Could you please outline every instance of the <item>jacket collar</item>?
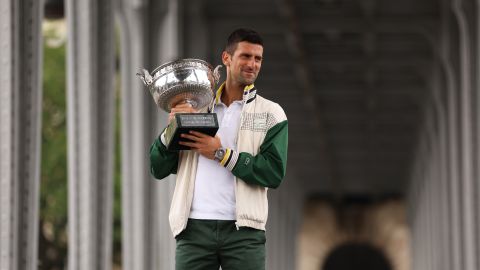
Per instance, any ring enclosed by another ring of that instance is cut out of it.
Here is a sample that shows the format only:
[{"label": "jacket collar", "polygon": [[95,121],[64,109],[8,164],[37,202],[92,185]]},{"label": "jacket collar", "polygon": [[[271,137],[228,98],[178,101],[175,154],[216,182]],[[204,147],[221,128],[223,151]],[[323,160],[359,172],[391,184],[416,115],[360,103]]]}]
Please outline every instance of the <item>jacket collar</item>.
[{"label": "jacket collar", "polygon": [[[244,89],[243,96],[243,104],[247,104],[253,101],[256,97],[256,88],[253,84],[249,84],[251,85],[247,85]],[[216,92],[214,97],[208,109],[209,112],[212,112],[214,108],[217,104],[221,102],[221,96],[223,91],[225,87],[225,82],[223,82],[219,87]]]}]

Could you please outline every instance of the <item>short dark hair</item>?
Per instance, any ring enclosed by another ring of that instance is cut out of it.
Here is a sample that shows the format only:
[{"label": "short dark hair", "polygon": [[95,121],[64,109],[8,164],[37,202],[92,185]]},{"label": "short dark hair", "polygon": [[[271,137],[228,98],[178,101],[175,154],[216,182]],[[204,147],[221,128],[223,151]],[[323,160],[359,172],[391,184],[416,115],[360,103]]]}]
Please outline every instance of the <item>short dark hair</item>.
[{"label": "short dark hair", "polygon": [[255,31],[251,29],[241,28],[234,30],[229,36],[227,40],[227,43],[225,47],[225,51],[231,55],[233,55],[233,54],[236,49],[238,43],[244,41],[251,43],[256,44],[263,46],[263,40],[261,36]]}]

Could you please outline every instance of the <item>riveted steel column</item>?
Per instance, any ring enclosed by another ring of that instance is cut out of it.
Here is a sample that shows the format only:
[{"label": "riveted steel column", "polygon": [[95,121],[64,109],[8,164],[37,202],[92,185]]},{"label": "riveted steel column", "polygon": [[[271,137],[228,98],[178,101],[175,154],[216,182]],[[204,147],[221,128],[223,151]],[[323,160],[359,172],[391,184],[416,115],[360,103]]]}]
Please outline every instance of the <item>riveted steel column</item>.
[{"label": "riveted steel column", "polygon": [[428,142],[429,152],[427,160],[428,164],[426,169],[427,171],[427,178],[425,179],[427,182],[427,209],[428,207],[427,216],[428,220],[427,231],[430,239],[428,244],[430,268],[428,269],[440,269],[442,266],[440,262],[442,260],[439,256],[441,244],[440,244],[443,237],[439,229],[441,225],[440,223],[439,204],[440,200],[439,196],[439,166],[438,159],[439,161],[438,152],[438,132],[434,122],[436,117],[432,103],[430,103],[428,107],[426,121],[426,137]]},{"label": "riveted steel column", "polygon": [[431,134],[431,130],[429,127],[429,116],[430,104],[427,104],[427,108],[425,108],[424,121],[422,136],[423,143],[422,144],[422,156],[421,177],[421,206],[422,231],[421,235],[423,235],[424,250],[425,254],[423,258],[425,265],[424,269],[434,270],[432,256],[433,258],[433,241],[431,224],[432,220],[432,197],[431,186],[432,176],[431,174],[433,165],[432,161]]},{"label": "riveted steel column", "polygon": [[168,222],[169,207],[175,183],[175,177],[171,176],[160,181],[154,180],[149,171],[150,162],[148,158],[149,149],[151,144],[165,126],[167,121],[167,114],[156,107],[154,101],[140,80],[135,75],[139,68],[143,67],[151,71],[162,63],[173,60],[180,57],[182,53],[180,17],[182,1],[166,0],[159,1],[147,0],[122,0],[117,7],[116,12],[120,28],[121,45],[122,131],[121,138],[123,150],[122,157],[122,166],[123,252],[123,269],[141,270],[146,269],[174,269],[175,247],[174,241]]},{"label": "riveted steel column", "polygon": [[297,239],[302,211],[302,190],[295,181],[294,173],[289,172],[280,187],[275,190],[269,190],[269,217],[267,225],[267,239],[266,252],[267,256],[266,261],[267,269],[286,270],[295,269],[296,265],[297,243]]},{"label": "riveted steel column", "polygon": [[[430,224],[432,216],[431,203],[431,197],[430,186],[431,176],[430,174],[432,165],[431,161],[431,151],[429,137],[429,130],[427,125],[424,125],[422,134],[424,142],[423,145],[424,149],[424,153],[422,171],[422,206],[423,212],[422,216],[423,222],[423,231],[425,247],[424,246],[426,254],[424,258],[426,265],[425,269],[433,270],[432,265],[432,233],[430,228]],[[424,114],[424,122],[428,122],[428,117],[425,117],[426,114]]]},{"label": "riveted steel column", "polygon": [[428,235],[425,231],[425,222],[426,218],[425,211],[425,172],[424,172],[426,165],[426,145],[424,133],[424,129],[422,128],[419,133],[419,144],[416,150],[415,160],[409,187],[409,201],[411,201],[411,207],[409,211],[410,218],[410,222],[412,229],[412,242],[414,250],[412,254],[412,263],[413,269],[428,269],[427,264],[428,253],[427,246]]},{"label": "riveted steel column", "polygon": [[462,225],[463,258],[464,264],[463,270],[472,270],[476,269],[476,246],[475,241],[476,237],[475,226],[474,192],[473,157],[474,150],[473,145],[473,131],[472,126],[473,122],[472,105],[471,101],[473,96],[472,91],[472,73],[473,69],[472,44],[471,22],[468,13],[469,6],[467,1],[458,0],[454,0],[452,4],[452,10],[455,15],[459,33],[459,71],[459,85],[460,127],[461,179],[461,189]]},{"label": "riveted steel column", "polygon": [[432,96],[436,114],[436,123],[438,134],[438,152],[439,166],[437,171],[438,173],[438,179],[439,191],[437,195],[439,199],[438,204],[440,211],[439,221],[440,227],[439,235],[443,236],[440,244],[441,248],[439,252],[440,260],[441,260],[440,267],[446,270],[451,269],[452,262],[451,261],[452,256],[451,254],[450,227],[449,221],[451,212],[449,206],[450,200],[448,192],[448,184],[449,180],[448,175],[447,136],[448,129],[446,124],[445,89],[445,82],[441,78],[445,77],[440,61],[437,57],[434,72],[434,83],[432,89]]},{"label": "riveted steel column", "polygon": [[421,141],[417,150],[416,149],[415,163],[415,167],[412,173],[410,193],[412,193],[413,201],[413,206],[411,212],[411,221],[413,241],[413,246],[415,250],[412,255],[413,256],[412,260],[414,269],[426,269],[425,264],[426,251],[425,245],[424,222],[424,211],[423,213],[424,205],[423,203],[424,199],[424,185],[422,168],[424,167],[425,155],[423,144],[425,143],[420,136]]},{"label": "riveted steel column", "polygon": [[268,221],[266,229],[266,235],[267,239],[266,248],[266,269],[278,269],[279,263],[277,259],[278,249],[278,239],[279,235],[278,228],[278,224],[280,221],[279,214],[280,216],[279,195],[276,190],[273,192],[269,192],[268,196],[269,210]]},{"label": "riveted steel column", "polygon": [[[425,236],[424,240],[425,244],[425,249],[426,255],[424,259],[426,264],[426,269],[430,270],[434,270],[432,256],[433,258],[433,241],[431,224],[432,218],[432,193],[430,189],[431,185],[432,175],[431,177],[432,165],[432,157],[430,141],[431,135],[430,137],[428,125],[425,125],[423,134],[425,151],[424,153],[422,171],[422,202],[423,212],[422,216],[423,220],[423,233]],[[426,121],[428,123],[428,117],[425,117]]]},{"label": "riveted steel column", "polygon": [[457,52],[455,49],[458,43],[458,39],[456,35],[452,30],[453,18],[450,7],[450,1],[444,0],[442,2],[440,28],[440,58],[444,79],[446,91],[445,98],[445,114],[447,133],[445,134],[446,138],[446,147],[448,169],[449,227],[449,231],[450,269],[463,269],[462,262],[461,216],[460,195],[460,187],[459,148],[460,146],[458,138],[459,136],[458,132],[459,128],[458,121],[458,90],[459,92],[457,71],[458,67],[458,61]]},{"label": "riveted steel column", "polygon": [[475,84],[473,88],[474,90],[475,88],[473,101],[474,103],[474,121],[476,128],[476,135],[474,136],[475,144],[475,157],[476,162],[474,165],[476,169],[474,177],[476,180],[476,200],[475,205],[477,217],[476,222],[476,228],[477,236],[476,234],[477,254],[477,269],[480,269],[480,257],[479,259],[480,248],[480,183],[478,182],[480,178],[480,91],[479,93],[480,85],[480,48],[479,50],[480,42],[480,0],[472,0],[475,8],[473,10],[474,16],[473,28],[475,32],[475,36],[474,39],[476,43],[474,58],[475,63],[473,64],[475,65],[473,77],[475,78],[474,82]]},{"label": "riveted steel column", "polygon": [[21,269],[37,269],[38,239],[38,222],[41,138],[42,60],[42,46],[41,23],[43,19],[43,1],[11,0],[0,1],[0,136],[0,270]]},{"label": "riveted steel column", "polygon": [[286,189],[285,200],[286,206],[289,212],[285,222],[288,224],[288,231],[286,242],[285,244],[287,248],[287,254],[285,254],[286,265],[286,269],[296,269],[297,264],[298,246],[299,233],[301,224],[301,220],[303,216],[304,195],[305,196],[303,188],[295,181],[297,178],[293,177],[294,173],[288,174],[287,172],[287,176],[292,175],[292,177],[286,180],[290,179],[286,184],[285,191]]},{"label": "riveted steel column", "polygon": [[[153,227],[153,231],[157,232],[155,238],[157,248],[153,250],[156,252],[152,254],[158,269],[174,269],[175,261],[175,241],[172,235],[168,219],[170,208],[170,204],[175,187],[176,176],[173,175],[161,181],[154,179],[158,192],[154,199],[155,206],[153,214],[157,219],[158,227]],[[183,31],[183,1],[179,0],[168,0],[166,10],[167,11],[160,25],[160,30],[158,34],[160,38],[159,55],[159,62],[154,64],[157,65],[183,57],[183,38],[185,34]],[[152,138],[157,137],[167,124],[167,114],[156,107],[154,113],[155,117],[151,124],[153,131]],[[150,138],[150,143],[153,142]]]},{"label": "riveted steel column", "polygon": [[448,126],[449,164],[450,170],[449,174],[450,182],[449,189],[450,187],[451,209],[451,221],[452,233],[451,238],[452,244],[453,264],[456,266],[452,269],[463,269],[461,256],[462,252],[461,242],[462,244],[461,235],[461,221],[460,188],[461,186],[459,174],[460,174],[459,162],[458,115],[458,109],[456,87],[452,81],[448,88]]},{"label": "riveted steel column", "polygon": [[113,6],[111,0],[101,1],[90,0],[86,1],[66,0],[68,31],[67,79],[68,83],[67,99],[68,115],[68,171],[69,193],[69,251],[68,264],[70,270],[79,269],[111,269],[112,220],[113,173],[114,85],[114,51]]},{"label": "riveted steel column", "polygon": [[[446,190],[445,183],[443,179],[447,179],[441,167],[445,161],[441,146],[443,137],[441,135],[442,130],[445,130],[445,125],[439,123],[444,120],[443,114],[438,111],[442,108],[436,103],[438,100],[437,93],[432,93],[433,98],[429,100],[425,105],[424,111],[423,124],[419,133],[419,142],[414,163],[411,180],[408,191],[409,209],[409,217],[413,235],[412,240],[413,253],[412,254],[412,269],[425,269],[429,270],[444,269],[450,269],[448,265],[443,265],[448,263],[448,257],[442,257],[448,250],[441,251],[442,245],[449,242],[447,230],[448,225],[441,222],[446,221],[442,201],[447,198],[441,196]],[[439,83],[437,75],[434,70],[430,83],[431,92],[435,92]]]}]

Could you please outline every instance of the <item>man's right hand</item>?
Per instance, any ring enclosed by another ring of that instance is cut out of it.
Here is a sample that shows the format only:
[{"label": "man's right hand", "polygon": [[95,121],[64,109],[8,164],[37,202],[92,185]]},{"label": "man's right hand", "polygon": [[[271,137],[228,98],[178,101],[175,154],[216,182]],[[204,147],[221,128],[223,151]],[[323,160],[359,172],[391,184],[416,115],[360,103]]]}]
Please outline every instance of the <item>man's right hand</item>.
[{"label": "man's right hand", "polygon": [[195,113],[197,112],[192,106],[190,103],[180,103],[182,104],[177,104],[176,106],[172,108],[170,114],[169,112],[169,117],[168,122],[170,123],[173,118],[174,118],[176,113]]}]

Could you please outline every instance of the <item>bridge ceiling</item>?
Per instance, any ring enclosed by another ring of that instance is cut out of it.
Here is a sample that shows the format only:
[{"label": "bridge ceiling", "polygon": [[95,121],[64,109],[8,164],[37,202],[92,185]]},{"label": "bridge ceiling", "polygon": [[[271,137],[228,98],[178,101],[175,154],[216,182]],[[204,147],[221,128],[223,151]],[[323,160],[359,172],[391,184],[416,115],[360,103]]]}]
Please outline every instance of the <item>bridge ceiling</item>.
[{"label": "bridge ceiling", "polygon": [[438,19],[438,3],[431,0],[244,0],[204,0],[204,13],[209,31],[210,62],[217,64],[227,35],[235,27],[251,27],[260,32],[265,40],[264,62],[260,76],[256,84],[263,96],[275,100],[283,106],[289,119],[290,134],[289,169],[306,188],[314,192],[361,193],[373,194],[403,193],[409,170],[423,102],[426,96],[432,60],[432,44]]}]

